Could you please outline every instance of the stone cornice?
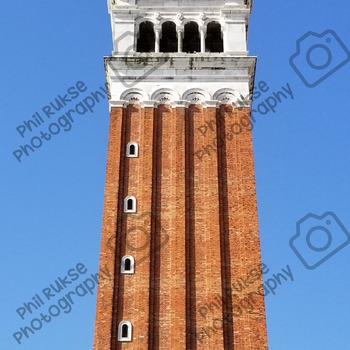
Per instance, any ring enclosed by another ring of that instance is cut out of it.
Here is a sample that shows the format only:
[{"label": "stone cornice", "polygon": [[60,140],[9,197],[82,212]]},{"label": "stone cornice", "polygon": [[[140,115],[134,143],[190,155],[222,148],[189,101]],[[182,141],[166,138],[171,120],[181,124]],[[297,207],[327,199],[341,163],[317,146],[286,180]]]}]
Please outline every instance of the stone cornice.
[{"label": "stone cornice", "polygon": [[215,82],[229,83],[232,82],[244,82],[248,84],[250,92],[252,92],[255,74],[256,57],[244,56],[231,56],[227,54],[140,54],[136,53],[135,55],[105,57],[105,66],[107,79],[110,83],[123,85],[126,87],[132,87],[137,85],[141,82],[158,83],[171,88],[173,84],[188,82],[201,84],[204,82],[208,83]]},{"label": "stone cornice", "polygon": [[198,53],[194,54],[178,53],[132,53],[126,56],[124,55],[117,55],[105,57],[105,63],[115,69],[142,70],[154,67],[165,69],[170,69],[177,70],[181,69],[200,70],[212,70],[247,69],[251,72],[255,71],[256,57],[250,56],[242,52],[242,56],[232,53],[232,55],[228,53],[219,54],[215,53]]}]

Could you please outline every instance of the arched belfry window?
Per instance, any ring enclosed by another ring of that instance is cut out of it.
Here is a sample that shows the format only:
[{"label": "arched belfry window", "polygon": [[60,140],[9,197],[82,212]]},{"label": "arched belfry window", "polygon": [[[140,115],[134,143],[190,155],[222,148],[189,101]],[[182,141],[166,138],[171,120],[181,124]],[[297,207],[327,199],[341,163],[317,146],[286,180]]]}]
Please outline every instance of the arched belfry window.
[{"label": "arched belfry window", "polygon": [[162,37],[160,41],[160,52],[177,52],[178,50],[178,42],[176,28],[176,24],[173,22],[168,21],[162,24]]},{"label": "arched belfry window", "polygon": [[206,50],[210,52],[224,52],[224,48],[222,30],[220,22],[216,22],[215,21],[208,24],[207,31],[206,46]]},{"label": "arched belfry window", "polygon": [[136,211],[136,198],[132,196],[129,196],[124,199],[124,212],[127,213],[135,213]]},{"label": "arched belfry window", "polygon": [[201,45],[199,29],[199,25],[195,22],[190,22],[185,25],[183,44],[183,51],[188,53],[201,52]]},{"label": "arched belfry window", "polygon": [[134,272],[134,263],[135,265],[134,258],[131,256],[127,255],[122,257],[121,266],[121,273],[124,274],[133,274]]},{"label": "arched belfry window", "polygon": [[131,158],[137,158],[139,153],[139,148],[137,143],[135,142],[130,142],[127,144],[126,151],[126,157]]},{"label": "arched belfry window", "polygon": [[132,324],[128,321],[121,321],[118,326],[118,341],[125,342],[130,342],[132,339]]},{"label": "arched belfry window", "polygon": [[137,52],[155,52],[155,36],[154,25],[152,22],[146,21],[147,22],[142,22],[139,27],[139,34],[137,42]]}]

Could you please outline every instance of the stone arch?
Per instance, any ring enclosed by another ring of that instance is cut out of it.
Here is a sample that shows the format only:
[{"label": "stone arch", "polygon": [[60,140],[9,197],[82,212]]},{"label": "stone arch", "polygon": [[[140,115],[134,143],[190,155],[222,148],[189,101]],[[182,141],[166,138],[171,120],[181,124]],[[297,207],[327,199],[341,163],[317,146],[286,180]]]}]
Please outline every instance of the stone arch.
[{"label": "stone arch", "polygon": [[211,100],[211,98],[210,93],[202,89],[188,89],[183,95],[182,100],[188,101],[191,104],[205,104],[205,102]]},{"label": "stone arch", "polygon": [[155,52],[155,36],[154,25],[151,21],[147,21],[147,20],[140,23],[138,29],[137,49],[135,50],[138,52]]},{"label": "stone arch", "polygon": [[150,100],[148,93],[147,93],[144,91],[143,90],[134,88],[135,89],[129,89],[122,93],[121,97],[120,98],[121,100],[126,102],[126,104],[138,104],[142,105],[143,102],[146,101]]},{"label": "stone arch", "polygon": [[188,53],[201,52],[201,44],[200,33],[199,24],[195,21],[188,21],[184,26],[183,48],[183,51]]},{"label": "stone arch", "polygon": [[243,96],[236,91],[232,89],[227,88],[225,89],[221,89],[216,92],[213,96],[214,100],[216,100],[221,104],[229,104],[233,105],[237,107],[241,107],[248,106],[246,101],[244,100]]},{"label": "stone arch", "polygon": [[170,21],[166,21],[162,23],[162,36],[160,42],[160,52],[177,52],[178,50],[178,45],[177,32],[176,25],[174,22]]},{"label": "stone arch", "polygon": [[156,101],[160,104],[171,104],[171,105],[175,103],[175,101],[180,100],[180,96],[178,93],[171,89],[166,89],[165,88],[157,90],[153,93],[151,98]]},{"label": "stone arch", "polygon": [[206,47],[206,51],[211,52],[224,52],[224,43],[223,38],[222,25],[217,21],[210,21],[207,25]]}]

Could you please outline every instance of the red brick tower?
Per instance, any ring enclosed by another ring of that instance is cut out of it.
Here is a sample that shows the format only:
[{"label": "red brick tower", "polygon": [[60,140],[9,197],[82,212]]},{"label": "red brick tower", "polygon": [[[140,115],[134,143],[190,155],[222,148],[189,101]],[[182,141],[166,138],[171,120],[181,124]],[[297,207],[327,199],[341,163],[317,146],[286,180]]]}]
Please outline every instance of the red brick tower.
[{"label": "red brick tower", "polygon": [[248,56],[246,40],[251,4],[250,0],[161,0],[109,0],[115,52],[104,60],[110,96],[110,129],[100,265],[101,274],[107,269],[113,277],[112,281],[101,278],[98,292],[94,350],[209,350],[267,350],[267,341],[260,254],[250,116],[250,98],[254,82],[255,58]]}]

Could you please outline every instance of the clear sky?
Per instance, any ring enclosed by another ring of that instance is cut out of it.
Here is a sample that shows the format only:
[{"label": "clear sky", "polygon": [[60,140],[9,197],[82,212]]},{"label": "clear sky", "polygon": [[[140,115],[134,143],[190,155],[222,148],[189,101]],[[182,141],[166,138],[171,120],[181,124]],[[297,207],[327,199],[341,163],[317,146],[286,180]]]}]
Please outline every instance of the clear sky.
[{"label": "clear sky", "polygon": [[[93,287],[93,278],[98,266],[109,116],[107,100],[103,98],[104,76],[103,57],[111,52],[110,22],[105,1],[3,1],[0,13],[0,106],[1,202],[0,241],[1,281],[0,350],[92,349],[96,291]],[[262,94],[257,93],[254,105],[254,148],[263,263],[269,268],[264,277],[266,285],[277,288],[265,296],[270,350],[349,350],[350,303],[349,299],[350,245],[346,246],[350,227],[349,188],[350,68],[346,46],[350,47],[349,24],[350,3],[345,0],[291,1],[255,0],[249,35],[249,54],[258,56],[256,86],[265,86]],[[58,120],[60,112],[51,110],[52,120],[36,118],[39,128],[31,124],[32,132],[22,126],[38,112],[41,117],[44,108],[58,96],[66,94],[69,89],[71,101],[61,101],[65,110],[81,101],[94,91],[100,90],[100,101],[87,112],[82,104],[79,114]],[[12,335],[50,309],[52,314],[61,313],[40,327],[38,321],[33,325],[39,329],[18,344]],[[65,290],[42,302],[35,297],[61,277]],[[53,136],[41,142],[39,138],[33,140],[37,148],[27,156],[19,149],[50,126]],[[85,282],[70,309],[61,296]],[[297,231],[296,223],[304,218],[299,237],[294,240],[294,246],[305,261],[304,265],[288,244]],[[31,314],[23,309],[30,300],[36,305]],[[323,218],[306,216],[310,213],[320,216],[328,212],[335,213]],[[305,263],[314,266],[319,262],[324,262],[312,270],[305,268]],[[290,58],[295,52],[294,69],[290,64]],[[307,235],[317,231],[325,236]],[[268,104],[274,108],[275,112],[267,111]],[[304,36],[311,31],[319,35]],[[298,51],[296,41],[302,39]],[[289,271],[293,277],[288,277],[284,271]]]}]

